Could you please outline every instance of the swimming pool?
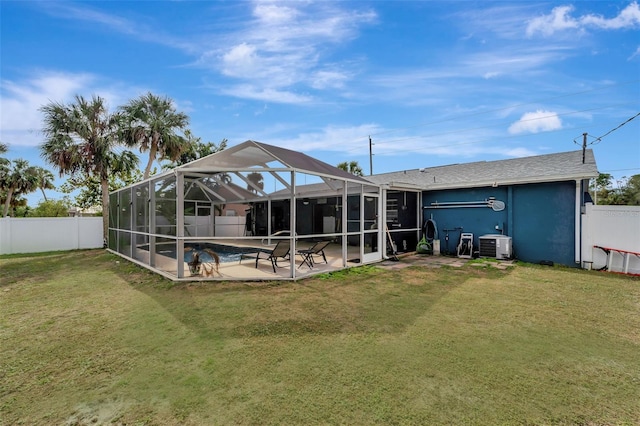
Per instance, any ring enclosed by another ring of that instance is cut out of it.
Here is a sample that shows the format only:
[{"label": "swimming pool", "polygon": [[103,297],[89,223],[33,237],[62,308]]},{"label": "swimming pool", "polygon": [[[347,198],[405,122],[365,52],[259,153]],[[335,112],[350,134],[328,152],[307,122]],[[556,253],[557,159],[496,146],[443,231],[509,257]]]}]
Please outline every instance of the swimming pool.
[{"label": "swimming pool", "polygon": [[[218,254],[221,263],[227,263],[240,261],[241,256],[246,253],[254,253],[259,250],[255,248],[230,246],[220,244],[208,243],[185,243],[185,247],[184,262],[191,262],[193,258],[193,254],[196,252],[200,253],[200,261],[206,263],[214,261],[208,253],[202,250],[208,249]],[[173,244],[160,247],[158,247],[156,253],[158,254],[176,259],[176,246]],[[148,250],[148,245],[143,248]],[[188,248],[192,248],[194,250],[188,250]]]}]

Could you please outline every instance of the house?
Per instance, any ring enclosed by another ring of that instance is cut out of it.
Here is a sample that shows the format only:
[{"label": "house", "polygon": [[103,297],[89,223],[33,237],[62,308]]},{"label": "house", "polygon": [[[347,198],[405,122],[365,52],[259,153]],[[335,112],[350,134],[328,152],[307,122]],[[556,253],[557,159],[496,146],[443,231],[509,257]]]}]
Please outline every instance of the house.
[{"label": "house", "polygon": [[[579,151],[489,162],[477,162],[359,177],[301,153],[254,141],[240,144],[111,193],[110,202],[109,250],[174,280],[208,279],[245,280],[268,279],[291,279],[383,260],[391,250],[414,251],[427,223],[436,223],[442,252],[454,253],[462,234],[472,234],[473,247],[479,248],[481,237],[488,234],[510,237],[514,255],[519,259],[531,262],[549,261],[569,265],[581,262],[580,221],[589,179],[598,175],[592,151]],[[217,276],[203,278],[194,260],[204,259],[206,250],[215,252],[221,261]],[[330,242],[318,263],[306,262],[300,255],[318,241]],[[278,242],[290,248],[287,254],[275,260],[269,253]]]},{"label": "house", "polygon": [[512,255],[526,262],[551,262],[567,265],[580,265],[582,260],[581,245],[581,225],[585,202],[589,202],[588,189],[589,179],[597,177],[598,173],[592,150],[585,150],[543,155],[495,161],[485,161],[426,168],[374,175],[366,178],[372,182],[383,186],[387,192],[401,193],[406,188],[421,189],[422,224],[431,218],[436,224],[442,252],[454,254],[462,233],[473,233],[473,247],[479,252],[480,236],[496,234],[511,237]]}]

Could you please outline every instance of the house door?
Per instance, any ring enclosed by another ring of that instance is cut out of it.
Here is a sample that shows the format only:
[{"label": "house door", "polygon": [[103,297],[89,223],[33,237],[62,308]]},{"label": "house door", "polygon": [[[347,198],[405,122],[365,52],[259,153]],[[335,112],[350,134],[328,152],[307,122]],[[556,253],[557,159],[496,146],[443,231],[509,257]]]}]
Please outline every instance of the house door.
[{"label": "house door", "polygon": [[363,258],[364,262],[376,261],[381,259],[381,242],[384,241],[381,237],[381,233],[379,197],[377,194],[363,194],[362,210],[363,223],[362,242],[361,246],[363,251]]}]

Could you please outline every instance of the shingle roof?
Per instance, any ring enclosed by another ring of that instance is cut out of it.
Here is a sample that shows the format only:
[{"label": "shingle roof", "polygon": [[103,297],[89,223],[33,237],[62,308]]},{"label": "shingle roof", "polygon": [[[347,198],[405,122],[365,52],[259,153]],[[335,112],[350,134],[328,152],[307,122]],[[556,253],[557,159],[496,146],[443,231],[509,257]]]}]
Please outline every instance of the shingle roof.
[{"label": "shingle roof", "polygon": [[376,184],[387,184],[393,187],[416,187],[427,190],[478,187],[498,185],[519,184],[562,181],[597,177],[598,173],[593,151],[589,149],[585,153],[585,162],[582,164],[582,151],[575,151],[495,161],[484,161],[425,168],[366,176],[367,179]]}]

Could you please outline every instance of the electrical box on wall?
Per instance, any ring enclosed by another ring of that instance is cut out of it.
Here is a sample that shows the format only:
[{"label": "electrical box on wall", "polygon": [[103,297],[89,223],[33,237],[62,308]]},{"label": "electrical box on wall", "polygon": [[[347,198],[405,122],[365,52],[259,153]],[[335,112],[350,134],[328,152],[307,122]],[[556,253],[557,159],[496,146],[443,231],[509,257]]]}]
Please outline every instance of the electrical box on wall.
[{"label": "electrical box on wall", "polygon": [[498,259],[511,259],[513,255],[512,252],[512,238],[509,236],[499,235],[486,235],[479,237],[479,253],[480,257],[490,257]]}]

